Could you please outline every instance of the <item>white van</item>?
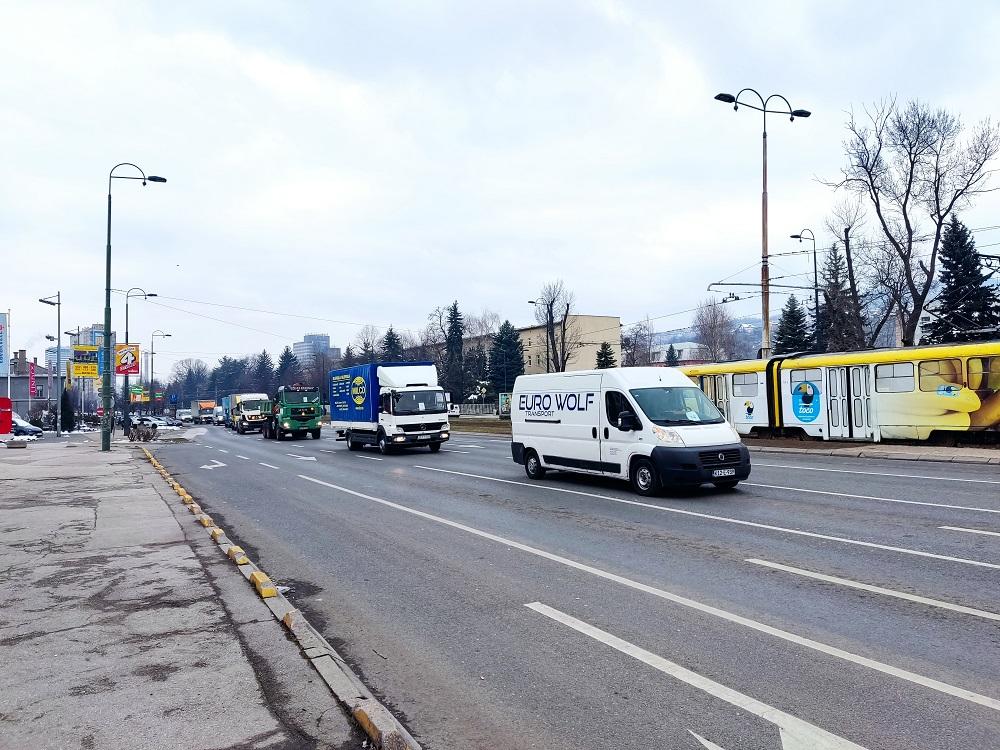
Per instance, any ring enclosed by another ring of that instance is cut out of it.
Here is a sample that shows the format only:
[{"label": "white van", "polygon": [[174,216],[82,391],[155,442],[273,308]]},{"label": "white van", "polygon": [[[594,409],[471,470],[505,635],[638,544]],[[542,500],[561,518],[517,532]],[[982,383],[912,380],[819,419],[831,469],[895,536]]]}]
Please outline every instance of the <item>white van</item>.
[{"label": "white van", "polygon": [[512,433],[512,455],[515,462],[524,465],[529,479],[541,479],[549,468],[627,479],[639,495],[650,495],[669,485],[713,483],[716,487],[730,489],[750,475],[750,454],[731,425],[698,387],[678,369],[663,367],[639,367],[520,376],[515,382],[511,407]]}]

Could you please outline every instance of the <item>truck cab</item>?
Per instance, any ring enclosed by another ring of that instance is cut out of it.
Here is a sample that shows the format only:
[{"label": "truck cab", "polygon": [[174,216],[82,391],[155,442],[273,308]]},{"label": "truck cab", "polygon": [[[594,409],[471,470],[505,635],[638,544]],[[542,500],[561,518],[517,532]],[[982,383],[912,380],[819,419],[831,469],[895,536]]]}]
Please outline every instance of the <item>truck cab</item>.
[{"label": "truck cab", "polygon": [[230,420],[233,428],[241,435],[254,430],[261,431],[266,423],[271,411],[271,405],[267,394],[259,393],[233,395],[230,407]]},{"label": "truck cab", "polygon": [[319,389],[313,386],[295,384],[280,386],[271,403],[271,412],[266,421],[262,433],[265,438],[281,440],[285,435],[290,434],[295,438],[302,438],[308,433],[315,439],[320,439],[322,419],[324,412]]}]

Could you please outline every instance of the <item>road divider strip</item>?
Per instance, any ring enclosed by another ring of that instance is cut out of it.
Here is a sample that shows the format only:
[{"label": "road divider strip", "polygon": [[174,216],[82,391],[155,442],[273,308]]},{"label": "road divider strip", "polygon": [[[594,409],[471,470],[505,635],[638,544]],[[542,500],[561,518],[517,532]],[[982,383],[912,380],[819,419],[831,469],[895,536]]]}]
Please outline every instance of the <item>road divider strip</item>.
[{"label": "road divider strip", "polygon": [[536,484],[419,465],[414,465],[418,469],[532,488],[538,490],[556,492],[592,498],[669,513],[682,515],[811,538],[831,541],[934,559],[999,570],[999,564],[933,553],[919,550],[888,545],[778,526],[745,520],[687,510],[638,501],[548,485],[541,483]]},{"label": "road divider strip", "polygon": [[825,582],[936,607],[995,621],[1000,621],[1000,614],[908,593],[885,588],[777,563],[755,558],[747,558],[745,562]]},{"label": "road divider strip", "polygon": [[627,587],[718,618],[805,648],[892,676],[926,688],[995,710],[1000,712],[1000,700],[965,689],[826,644],[705,603],[700,602],[563,556],[398,503],[369,495],[315,478],[299,474],[301,479],[462,531]]},{"label": "road divider strip", "polygon": [[[224,533],[178,483],[173,483],[179,496],[201,525],[208,528],[208,533],[223,555],[233,562],[244,577],[254,588],[271,613],[295,639],[302,653],[327,685],[333,695],[368,736],[376,750],[422,750],[420,745],[386,707],[379,702],[329,643],[283,595],[272,579],[249,559],[243,548],[231,542]],[[156,460],[147,449],[143,448],[146,457],[151,463]],[[280,468],[261,462],[263,466],[275,469]]]}]

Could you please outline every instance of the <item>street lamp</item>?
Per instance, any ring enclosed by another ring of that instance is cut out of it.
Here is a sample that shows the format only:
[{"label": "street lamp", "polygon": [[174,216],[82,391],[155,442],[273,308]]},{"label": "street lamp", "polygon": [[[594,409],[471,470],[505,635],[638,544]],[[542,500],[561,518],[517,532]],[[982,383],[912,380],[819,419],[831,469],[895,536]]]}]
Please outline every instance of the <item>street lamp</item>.
[{"label": "street lamp", "polygon": [[[113,179],[141,180],[144,187],[147,182],[166,183],[166,178],[151,175],[147,176],[141,168],[131,163],[119,163],[113,167],[109,174],[108,187],[107,210],[106,280],[106,290],[104,332],[104,370],[102,382],[104,414],[102,421],[101,451],[106,452],[111,450],[111,434],[113,422],[112,391],[112,378],[113,364],[110,333],[111,329],[111,214],[112,200],[111,187]],[[115,170],[124,166],[132,167],[140,173],[141,177],[115,174]]]},{"label": "street lamp", "polygon": [[[787,99],[779,94],[772,94],[765,98],[753,88],[744,88],[736,95],[725,93],[717,94],[714,98],[721,102],[733,105],[733,109],[737,111],[741,104],[762,113],[763,117],[762,145],[763,163],[762,196],[762,250],[761,273],[762,305],[762,336],[761,357],[769,357],[770,349],[769,285],[767,206],[767,142],[766,117],[768,113],[790,115],[790,121],[794,121],[796,117],[807,118],[811,115],[810,111],[802,109],[792,109]],[[750,92],[760,100],[762,106],[740,101],[740,97],[746,92]],[[785,103],[787,110],[768,110],[768,104],[773,99],[779,99]]]},{"label": "street lamp", "polygon": [[[819,306],[818,268],[815,235],[811,229],[806,228],[800,231],[800,233],[791,235],[790,238],[796,239],[801,243],[803,239],[810,239],[812,243],[812,251],[814,270],[814,323],[816,338],[815,343],[818,350],[820,346]],[[805,237],[805,232],[809,232],[809,236]]]},{"label": "street lamp", "polygon": [[164,333],[162,330],[158,329],[151,334],[150,359],[150,400],[151,406],[149,414],[155,413],[155,398],[154,375],[154,338],[159,337],[164,338],[171,337],[171,333]]},{"label": "street lamp", "polygon": [[[64,331],[63,333],[71,337],[75,337],[76,339],[75,343],[79,344],[82,327],[78,325],[75,331]],[[79,387],[80,414],[82,419],[84,412],[84,397],[83,388]]]},{"label": "street lamp", "polygon": [[[142,296],[145,299],[149,297],[156,297],[157,293],[148,293],[144,290],[137,287],[129,288],[125,293],[125,343],[130,343],[129,338],[129,308],[128,304],[131,296]],[[129,377],[126,373],[124,377],[124,401],[122,409],[123,411],[123,431],[127,436],[130,426],[130,414],[131,398],[129,390]],[[132,292],[138,292],[133,295]]]},{"label": "street lamp", "polygon": [[528,303],[536,306],[541,305],[546,305],[545,339],[546,349],[546,373],[550,373],[550,359],[549,336],[549,328],[552,317],[552,312],[550,307],[543,301],[529,300]]},{"label": "street lamp", "polygon": [[[57,292],[56,295],[45,298],[39,298],[39,302],[49,305],[57,307],[57,329],[58,333],[57,344],[56,370],[58,389],[58,396],[56,410],[56,433],[57,437],[61,437],[61,407],[63,384],[61,372],[61,292]],[[54,296],[55,301],[52,301]]]}]

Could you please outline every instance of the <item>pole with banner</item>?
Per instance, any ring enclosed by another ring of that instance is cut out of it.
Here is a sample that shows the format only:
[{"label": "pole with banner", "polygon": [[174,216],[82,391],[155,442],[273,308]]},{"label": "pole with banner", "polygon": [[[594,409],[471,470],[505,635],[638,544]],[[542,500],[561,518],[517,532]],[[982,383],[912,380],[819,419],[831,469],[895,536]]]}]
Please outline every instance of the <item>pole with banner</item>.
[{"label": "pole with banner", "polygon": [[29,385],[28,392],[28,418],[30,421],[31,415],[31,399],[37,397],[37,389],[35,377],[35,364],[33,361],[28,364],[28,381]]},{"label": "pole with banner", "polygon": [[6,375],[7,381],[7,397],[11,399],[11,380],[10,363],[9,340],[9,333],[10,309],[5,313],[0,313],[0,375]]}]

